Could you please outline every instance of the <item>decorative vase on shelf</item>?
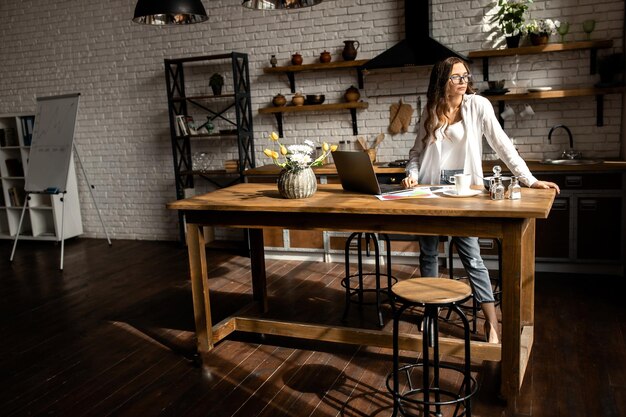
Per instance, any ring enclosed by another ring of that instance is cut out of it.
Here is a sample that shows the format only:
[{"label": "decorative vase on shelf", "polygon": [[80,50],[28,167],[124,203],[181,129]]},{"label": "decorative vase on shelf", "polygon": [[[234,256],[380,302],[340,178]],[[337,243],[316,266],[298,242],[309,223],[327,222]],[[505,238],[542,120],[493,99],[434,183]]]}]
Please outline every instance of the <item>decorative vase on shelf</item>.
[{"label": "decorative vase on shelf", "polygon": [[347,102],[357,102],[360,98],[360,93],[359,91],[356,87],[352,86],[346,90],[344,94],[344,97]]},{"label": "decorative vase on shelf", "polygon": [[356,59],[357,54],[360,44],[358,41],[354,40],[345,40],[347,41],[343,41],[345,45],[343,50],[342,52],[342,56],[345,61],[352,61]]},{"label": "decorative vase on shelf", "polygon": [[292,65],[302,65],[303,61],[301,54],[297,53],[296,53],[292,55],[291,61]]},{"label": "decorative vase on shelf", "polygon": [[547,34],[540,34],[530,33],[529,36],[532,45],[536,46],[541,45],[547,44],[549,39],[549,35]]},{"label": "decorative vase on shelf", "polygon": [[280,172],[277,183],[279,192],[281,197],[289,199],[299,199],[311,197],[317,191],[317,183],[314,171],[309,167],[305,168],[299,169],[284,169]]},{"label": "decorative vase on shelf", "polygon": [[298,91],[292,98],[292,104],[296,106],[300,106],[304,105],[305,101],[305,97],[301,94]]},{"label": "decorative vase on shelf", "polygon": [[506,36],[506,40],[507,48],[516,48],[519,46],[520,38],[520,34],[516,34],[518,35],[510,36]]},{"label": "decorative vase on shelf", "polygon": [[325,50],[320,54],[320,58],[319,59],[321,63],[327,63],[331,62],[332,58],[331,53]]}]

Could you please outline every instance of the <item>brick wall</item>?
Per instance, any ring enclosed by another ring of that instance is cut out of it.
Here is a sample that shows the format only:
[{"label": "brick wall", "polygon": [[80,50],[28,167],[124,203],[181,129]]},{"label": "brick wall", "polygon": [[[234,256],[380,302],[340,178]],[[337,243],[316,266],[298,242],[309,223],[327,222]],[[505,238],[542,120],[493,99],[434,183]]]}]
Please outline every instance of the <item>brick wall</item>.
[{"label": "brick wall", "polygon": [[[4,0],[0,5],[2,17],[0,114],[34,112],[36,97],[73,92],[82,93],[75,140],[112,238],[132,239],[177,239],[177,216],[164,208],[166,202],[176,197],[168,126],[163,59],[235,51],[247,52],[250,57],[257,165],[268,162],[262,153],[268,132],[276,129],[274,116],[256,114],[279,92],[291,98],[286,77],[263,74],[262,69],[274,53],[283,66],[294,52],[301,52],[305,63],[315,62],[321,51],[329,50],[337,61],[346,38],[361,41],[358,59],[372,58],[404,37],[403,1],[357,0],[332,0],[302,11],[276,12],[250,11],[239,6],[240,1],[204,1],[210,16],[209,23],[188,26],[160,28],[137,25],[130,22],[136,0]],[[550,146],[546,141],[550,126],[564,122],[573,130],[576,147],[589,157],[617,157],[620,151],[622,96],[608,95],[605,102],[604,127],[596,127],[596,105],[594,97],[530,102],[537,115],[528,121],[517,117],[505,127],[525,158],[553,157],[565,147],[566,138],[559,134]],[[522,90],[530,86],[591,86],[599,79],[588,74],[589,52],[581,51],[496,59],[491,61],[490,79],[506,79],[508,88]],[[358,112],[359,135],[371,142],[376,135],[387,130],[390,105],[401,99],[418,109],[418,98],[424,105],[429,68],[371,71],[367,76],[361,98],[371,104],[368,110]],[[503,41],[494,33],[486,17],[493,13],[491,1],[434,0],[433,35],[441,42],[463,53],[496,46]],[[591,15],[598,21],[592,38],[615,40],[615,51],[622,51],[624,3],[616,0],[579,0],[537,1],[531,7],[531,15],[571,21],[569,40],[584,39],[580,23]],[[334,141],[349,140],[356,150],[349,113],[287,114],[284,123],[287,142],[309,138]],[[297,88],[304,93],[324,93],[328,102],[339,101],[345,89],[357,82],[353,72],[340,71],[328,73],[305,73],[297,77]],[[414,128],[417,117],[415,111],[409,133],[386,137],[379,150],[379,160],[388,161],[405,158],[414,139]],[[97,238],[104,235],[83,176],[78,174],[85,235]],[[236,157],[236,144],[225,142],[205,149],[215,155],[214,164]],[[484,89],[480,61],[473,68],[478,89]],[[516,113],[527,103],[511,102]]]}]

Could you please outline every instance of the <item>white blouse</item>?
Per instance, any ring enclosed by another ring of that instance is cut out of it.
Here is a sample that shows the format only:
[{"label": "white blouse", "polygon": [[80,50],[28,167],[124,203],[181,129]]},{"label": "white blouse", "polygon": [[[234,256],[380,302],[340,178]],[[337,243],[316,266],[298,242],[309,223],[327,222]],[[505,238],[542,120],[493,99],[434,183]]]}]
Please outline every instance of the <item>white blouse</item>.
[{"label": "white blouse", "polygon": [[[465,142],[465,155],[462,167],[464,172],[472,175],[472,183],[476,185],[483,185],[482,156],[482,140],[483,134],[489,145],[515,176],[519,177],[522,184],[530,186],[537,181],[498,122],[491,102],[484,97],[474,94],[464,96],[461,108]],[[428,141],[424,148],[422,140],[425,134],[424,121],[426,108],[423,113],[417,136],[414,145],[409,152],[409,162],[406,168],[406,175],[417,179],[419,184],[438,184],[440,180],[440,175],[442,156],[442,145],[444,134],[441,128],[434,133],[435,141]]]}]

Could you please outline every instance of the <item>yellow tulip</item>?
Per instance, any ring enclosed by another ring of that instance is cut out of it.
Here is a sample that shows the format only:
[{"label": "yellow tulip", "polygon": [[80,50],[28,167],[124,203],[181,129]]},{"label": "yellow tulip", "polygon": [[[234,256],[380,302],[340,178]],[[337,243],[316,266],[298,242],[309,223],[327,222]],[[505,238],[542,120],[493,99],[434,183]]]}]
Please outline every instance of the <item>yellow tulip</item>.
[{"label": "yellow tulip", "polygon": [[266,149],[263,151],[265,155],[269,157],[273,157],[273,153],[272,150],[268,149]]},{"label": "yellow tulip", "polygon": [[287,155],[288,151],[286,147],[282,145],[280,147],[280,152],[283,156],[286,155]]},{"label": "yellow tulip", "polygon": [[330,149],[332,153],[333,152],[336,151],[338,149],[338,145],[334,144],[336,145],[331,145]]},{"label": "yellow tulip", "polygon": [[330,150],[330,145],[329,147],[328,143],[324,142],[322,148],[325,151],[323,152],[328,152],[329,148]]},{"label": "yellow tulip", "polygon": [[279,155],[278,152],[274,151],[272,153],[272,158],[274,159],[278,159]]},{"label": "yellow tulip", "polygon": [[273,141],[278,141],[279,137],[277,133],[276,132],[272,132],[270,135],[270,139]]}]

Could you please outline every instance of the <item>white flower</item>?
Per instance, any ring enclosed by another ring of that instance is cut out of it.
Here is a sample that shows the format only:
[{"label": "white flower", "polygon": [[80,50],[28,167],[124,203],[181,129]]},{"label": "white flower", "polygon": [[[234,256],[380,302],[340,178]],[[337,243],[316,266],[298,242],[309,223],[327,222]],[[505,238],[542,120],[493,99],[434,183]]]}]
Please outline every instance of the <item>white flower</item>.
[{"label": "white flower", "polygon": [[[268,149],[263,150],[265,155],[273,159],[274,163],[282,168],[289,169],[302,169],[322,165],[329,154],[333,151],[337,149],[337,145],[328,145],[325,141],[322,154],[314,159],[313,157],[316,147],[314,142],[310,140],[305,140],[303,144],[295,144],[286,146],[280,143],[278,135],[273,132],[270,136],[270,140],[275,143],[281,151],[281,153]],[[280,155],[284,156],[285,162],[279,162]]]}]

